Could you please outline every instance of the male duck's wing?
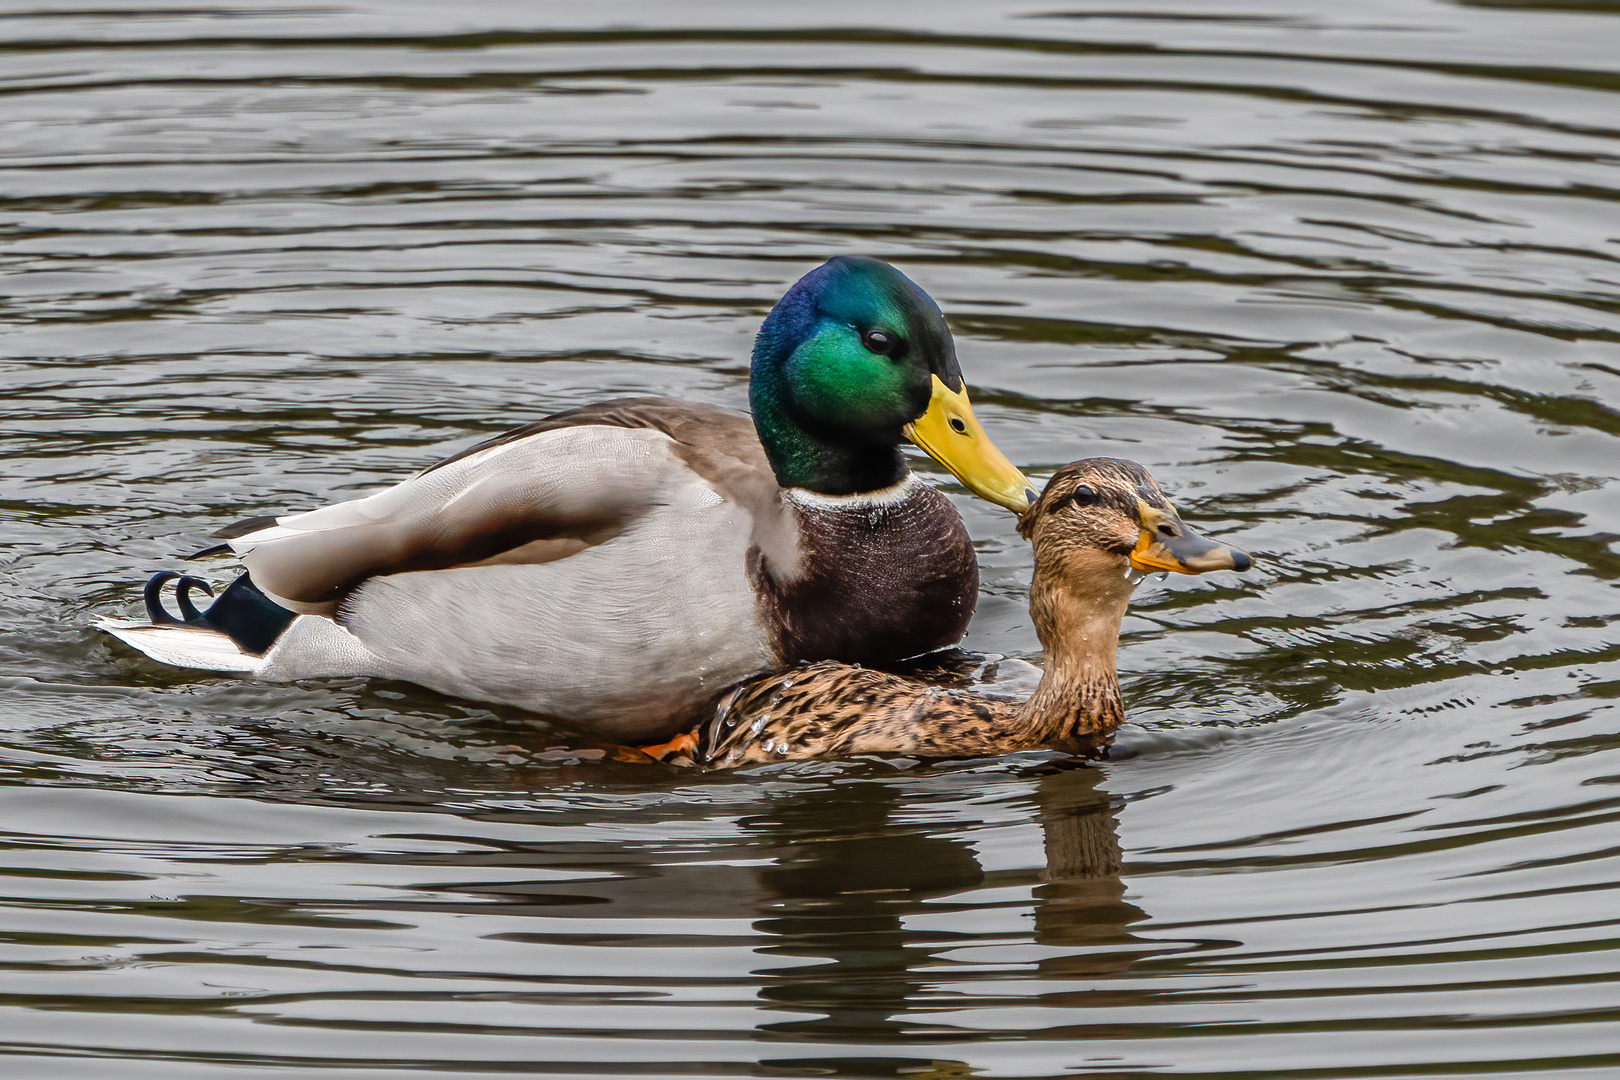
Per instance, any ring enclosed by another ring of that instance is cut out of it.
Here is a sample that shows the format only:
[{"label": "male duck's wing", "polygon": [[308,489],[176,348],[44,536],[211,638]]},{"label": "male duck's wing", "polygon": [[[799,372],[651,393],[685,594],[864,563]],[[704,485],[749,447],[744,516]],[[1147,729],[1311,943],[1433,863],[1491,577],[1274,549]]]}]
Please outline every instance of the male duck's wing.
[{"label": "male duck's wing", "polygon": [[667,499],[676,480],[672,468],[703,478],[717,494],[752,509],[777,505],[776,483],[748,416],[732,410],[659,398],[613,400],[565,412],[487,440],[438,463],[411,478],[368,497],[273,519],[258,519],[221,531],[261,589],[299,610],[325,611],[362,580],[379,575],[497,563],[541,563],[563,558],[616,536]]}]

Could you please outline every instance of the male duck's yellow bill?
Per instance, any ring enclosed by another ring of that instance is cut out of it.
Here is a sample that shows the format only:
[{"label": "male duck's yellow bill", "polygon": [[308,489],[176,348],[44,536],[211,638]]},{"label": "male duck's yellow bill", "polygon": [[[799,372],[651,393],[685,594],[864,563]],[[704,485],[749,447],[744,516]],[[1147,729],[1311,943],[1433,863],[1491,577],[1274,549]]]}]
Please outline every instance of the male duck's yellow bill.
[{"label": "male duck's yellow bill", "polygon": [[966,390],[951,391],[936,374],[932,379],[932,395],[925,414],[903,429],[905,436],[946,467],[953,475],[978,496],[1020,514],[1038,497],[1029,481],[992,443],[972,412]]}]

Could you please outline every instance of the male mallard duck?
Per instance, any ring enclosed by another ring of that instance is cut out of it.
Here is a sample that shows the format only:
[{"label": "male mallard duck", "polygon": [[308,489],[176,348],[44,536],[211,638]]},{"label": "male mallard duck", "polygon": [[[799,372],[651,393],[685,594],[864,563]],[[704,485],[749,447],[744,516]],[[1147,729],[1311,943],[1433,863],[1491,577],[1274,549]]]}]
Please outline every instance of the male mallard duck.
[{"label": "male mallard duck", "polygon": [[[233,552],[247,568],[206,611],[196,610],[189,592],[205,583],[170,571],[153,576],[144,591],[149,621],[102,620],[98,626],[159,662],[283,681],[340,676],[392,677],[463,697],[512,704],[613,740],[646,743],[686,728],[729,686],[764,671],[824,657],[878,665],[956,642],[966,630],[977,594],[977,563],[962,521],[947,498],[909,474],[897,446],[911,439],[983,497],[1017,512],[1035,497],[1026,480],[991,443],[971,412],[950,333],[938,306],[898,270],[874,259],[838,257],[798,280],[767,316],[753,349],[750,396],[754,414],[660,398],[620,399],[562,412],[480,443],[370,497],[285,516],[255,519],[216,533],[227,541],[201,554]],[[164,609],[160,590],[173,580],[181,618]]]},{"label": "male mallard duck", "polygon": [[1047,746],[1096,757],[1124,717],[1114,661],[1120,626],[1135,585],[1145,573],[1167,571],[1195,574],[1218,569],[1246,570],[1252,562],[1245,552],[1209,541],[1186,526],[1149,473],[1135,462],[1095,457],[1063,466],[1020,520],[1020,533],[1033,541],[1035,564],[1029,608],[1048,663],[1033,696],[1021,704],[965,690],[947,690],[887,673],[836,662],[819,662],[745,683],[726,696],[708,721],[692,732],[645,751],[667,760],[718,768],[803,758],[891,753],[930,758],[986,756]]}]

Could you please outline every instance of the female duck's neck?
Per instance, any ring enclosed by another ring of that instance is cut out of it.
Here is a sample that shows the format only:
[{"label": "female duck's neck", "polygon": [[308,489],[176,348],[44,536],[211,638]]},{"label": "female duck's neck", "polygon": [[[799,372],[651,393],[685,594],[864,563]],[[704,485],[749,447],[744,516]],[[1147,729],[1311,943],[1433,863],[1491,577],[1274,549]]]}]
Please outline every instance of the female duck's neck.
[{"label": "female duck's neck", "polygon": [[761,394],[753,402],[756,429],[780,485],[789,488],[800,488],[825,495],[851,495],[880,490],[898,484],[908,473],[897,445],[879,443],[840,441],[832,431],[814,431],[790,417],[775,399]]},{"label": "female duck's neck", "polygon": [[1115,665],[1120,625],[1130,596],[1129,588],[1107,587],[1096,593],[1079,594],[1063,586],[1047,583],[1038,572],[1031,591],[1030,605],[1039,637],[1046,652],[1046,670],[1036,690],[1020,709],[1018,720],[1046,743],[1092,740],[1110,733],[1121,724],[1124,714]]}]

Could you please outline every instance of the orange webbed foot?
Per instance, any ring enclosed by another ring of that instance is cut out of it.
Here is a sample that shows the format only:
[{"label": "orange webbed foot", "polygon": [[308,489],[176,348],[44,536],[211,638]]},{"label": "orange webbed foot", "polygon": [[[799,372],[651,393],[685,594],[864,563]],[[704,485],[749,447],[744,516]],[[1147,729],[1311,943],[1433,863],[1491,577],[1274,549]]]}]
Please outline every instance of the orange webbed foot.
[{"label": "orange webbed foot", "polygon": [[[694,763],[698,740],[695,731],[687,731],[662,744],[646,745],[637,748],[643,753],[658,760],[674,763],[687,764]],[[671,760],[682,757],[686,758],[686,762],[678,762]]]}]

